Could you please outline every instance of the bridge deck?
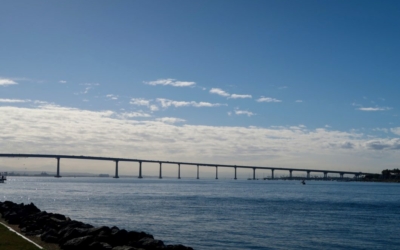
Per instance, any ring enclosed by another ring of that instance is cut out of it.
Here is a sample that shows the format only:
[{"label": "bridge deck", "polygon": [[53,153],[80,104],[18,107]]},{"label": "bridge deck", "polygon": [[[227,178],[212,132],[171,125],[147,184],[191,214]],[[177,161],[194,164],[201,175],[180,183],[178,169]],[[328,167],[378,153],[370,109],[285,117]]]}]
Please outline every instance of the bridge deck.
[{"label": "bridge deck", "polygon": [[255,169],[280,170],[286,171],[311,172],[326,173],[349,174],[373,174],[371,173],[358,172],[348,171],[327,170],[315,169],[306,169],[286,168],[272,167],[252,166],[238,165],[216,164],[188,162],[167,161],[153,160],[135,159],[125,158],[103,157],[87,156],[65,155],[40,154],[0,154],[0,157],[23,158],[37,158],[72,159],[97,160],[105,161],[124,162],[131,162],[154,163],[176,164],[185,165],[201,166],[212,167],[227,167],[234,168]]}]

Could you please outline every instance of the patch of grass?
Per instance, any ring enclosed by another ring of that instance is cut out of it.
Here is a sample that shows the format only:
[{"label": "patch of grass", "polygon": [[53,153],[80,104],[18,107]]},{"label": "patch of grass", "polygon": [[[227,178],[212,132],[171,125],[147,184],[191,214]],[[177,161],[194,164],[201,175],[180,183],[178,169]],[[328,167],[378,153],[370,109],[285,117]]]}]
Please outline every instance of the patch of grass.
[{"label": "patch of grass", "polygon": [[4,225],[0,224],[0,249],[3,250],[39,250],[39,248],[24,239],[4,226]]}]

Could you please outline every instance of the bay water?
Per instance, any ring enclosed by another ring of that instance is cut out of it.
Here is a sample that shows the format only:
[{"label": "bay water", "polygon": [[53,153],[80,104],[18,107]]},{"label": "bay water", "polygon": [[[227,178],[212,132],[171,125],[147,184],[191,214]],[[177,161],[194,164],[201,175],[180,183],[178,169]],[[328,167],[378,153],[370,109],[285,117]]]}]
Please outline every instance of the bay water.
[{"label": "bay water", "polygon": [[9,177],[5,184],[0,184],[0,200],[26,204],[32,202],[42,210],[49,212],[64,214],[72,219],[98,226],[116,226],[121,229],[143,231],[152,234],[157,239],[163,240],[165,244],[183,244],[198,250],[207,249],[223,250],[228,249],[393,249],[400,249],[400,185],[388,183],[343,182],[329,181],[308,181],[306,185],[301,185],[300,181],[264,180],[251,181],[245,180],[183,179],[92,178]]}]

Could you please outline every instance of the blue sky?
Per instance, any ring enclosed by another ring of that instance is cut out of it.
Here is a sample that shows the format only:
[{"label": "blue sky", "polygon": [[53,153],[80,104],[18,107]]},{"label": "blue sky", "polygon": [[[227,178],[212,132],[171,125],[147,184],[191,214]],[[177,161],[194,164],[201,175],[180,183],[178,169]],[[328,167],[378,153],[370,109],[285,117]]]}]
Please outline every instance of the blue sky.
[{"label": "blue sky", "polygon": [[[0,4],[1,59],[0,64],[0,151],[14,153],[61,153],[207,162],[356,170],[379,172],[383,169],[398,167],[400,146],[399,83],[400,5],[397,1],[229,1],[7,1]],[[0,159],[0,163],[8,164],[8,160]]]}]

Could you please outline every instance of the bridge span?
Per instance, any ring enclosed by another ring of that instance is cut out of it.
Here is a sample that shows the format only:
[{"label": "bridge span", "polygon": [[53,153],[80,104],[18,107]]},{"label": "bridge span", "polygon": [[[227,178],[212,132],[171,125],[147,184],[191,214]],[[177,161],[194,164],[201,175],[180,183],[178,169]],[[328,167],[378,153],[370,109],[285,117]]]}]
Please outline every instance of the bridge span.
[{"label": "bridge span", "polygon": [[218,179],[218,167],[234,168],[234,179],[237,180],[237,168],[248,169],[253,169],[253,179],[256,179],[256,169],[271,170],[271,179],[274,179],[274,170],[285,171],[289,171],[289,177],[292,178],[292,172],[303,172],[307,173],[307,179],[311,178],[310,173],[323,173],[326,180],[329,173],[338,174],[340,175],[340,178],[344,178],[344,175],[353,175],[357,179],[360,175],[371,174],[371,173],[358,172],[348,171],[326,170],[316,169],[305,169],[287,168],[271,167],[253,166],[237,165],[215,164],[188,162],[165,161],[123,158],[105,157],[87,156],[65,155],[43,154],[0,154],[0,157],[15,158],[52,158],[57,160],[57,173],[55,177],[61,177],[60,172],[60,159],[76,159],[91,160],[110,161],[115,162],[115,173],[114,178],[119,178],[118,171],[118,162],[135,162],[139,163],[139,169],[138,178],[143,178],[142,171],[142,163],[159,163],[159,178],[162,179],[162,164],[174,164],[178,165],[178,179],[181,179],[180,170],[181,165],[188,165],[197,166],[197,179],[199,179],[199,170],[200,166],[209,167],[215,167],[216,171],[216,179]]}]

